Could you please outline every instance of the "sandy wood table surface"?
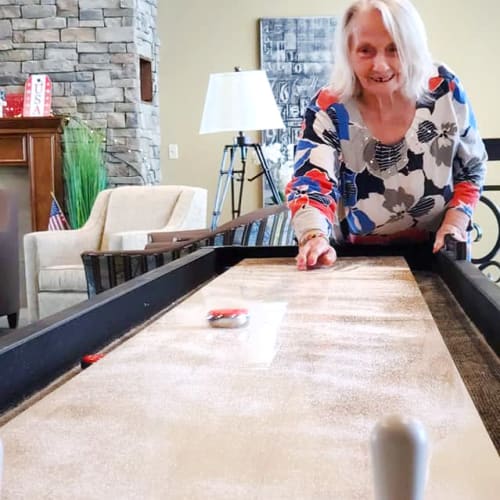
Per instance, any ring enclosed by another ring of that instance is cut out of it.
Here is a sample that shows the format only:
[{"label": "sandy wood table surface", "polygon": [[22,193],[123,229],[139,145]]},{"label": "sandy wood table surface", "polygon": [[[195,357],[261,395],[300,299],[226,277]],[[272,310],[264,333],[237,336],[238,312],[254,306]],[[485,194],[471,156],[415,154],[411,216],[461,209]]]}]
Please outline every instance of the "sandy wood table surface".
[{"label": "sandy wood table surface", "polygon": [[[426,500],[497,500],[500,489],[500,460],[463,384],[406,262],[398,257],[342,258],[333,269],[298,272],[292,259],[246,260],[234,267],[155,320],[92,367],[82,372],[0,428],[5,451],[2,499],[95,499],[99,498],[142,499],[371,499],[373,494],[369,444],[369,432],[380,417],[393,413],[415,416],[423,422],[430,436],[431,454]],[[205,317],[211,308],[248,306],[251,316],[249,325],[239,329],[210,329]]]}]

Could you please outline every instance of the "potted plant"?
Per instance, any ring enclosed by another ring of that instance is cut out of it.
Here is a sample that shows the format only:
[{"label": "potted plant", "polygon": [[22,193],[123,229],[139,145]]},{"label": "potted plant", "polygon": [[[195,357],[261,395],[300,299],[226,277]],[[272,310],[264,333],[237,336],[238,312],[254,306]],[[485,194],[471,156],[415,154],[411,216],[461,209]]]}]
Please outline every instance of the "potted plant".
[{"label": "potted plant", "polygon": [[63,168],[67,214],[71,228],[76,229],[82,227],[88,218],[98,193],[107,187],[107,172],[104,157],[104,149],[105,139],[104,134],[100,131],[92,129],[80,119],[71,117],[65,127],[63,133]]}]

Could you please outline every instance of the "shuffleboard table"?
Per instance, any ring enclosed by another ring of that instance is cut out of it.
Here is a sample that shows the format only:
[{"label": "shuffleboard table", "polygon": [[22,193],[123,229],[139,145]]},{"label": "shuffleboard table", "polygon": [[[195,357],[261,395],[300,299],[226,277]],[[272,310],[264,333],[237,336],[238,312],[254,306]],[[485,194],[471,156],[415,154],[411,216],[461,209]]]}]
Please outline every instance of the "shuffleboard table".
[{"label": "shuffleboard table", "polygon": [[[0,403],[4,412],[0,434],[5,449],[2,498],[211,498],[364,499],[374,497],[368,437],[377,420],[391,413],[419,418],[427,430],[431,451],[426,500],[497,499],[500,488],[500,457],[447,348],[415,277],[421,273],[439,276],[465,308],[472,325],[494,345],[497,341],[500,301],[491,283],[469,263],[456,261],[448,251],[432,256],[426,247],[377,249],[354,247],[342,252],[334,268],[299,272],[294,265],[295,247],[223,247],[202,249],[104,293],[76,307],[0,338]],[[212,329],[207,321],[208,310],[223,307],[248,307],[250,323],[238,329]],[[85,371],[77,368],[81,355],[103,348],[104,357]]]}]

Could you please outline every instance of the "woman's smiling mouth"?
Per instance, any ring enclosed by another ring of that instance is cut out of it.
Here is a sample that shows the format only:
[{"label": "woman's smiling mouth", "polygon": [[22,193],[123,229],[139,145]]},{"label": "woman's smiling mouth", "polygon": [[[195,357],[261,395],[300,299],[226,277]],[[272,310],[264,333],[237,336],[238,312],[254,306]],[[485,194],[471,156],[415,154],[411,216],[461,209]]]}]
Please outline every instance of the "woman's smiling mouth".
[{"label": "woman's smiling mouth", "polygon": [[369,79],[377,83],[385,83],[390,81],[396,76],[393,74],[389,76],[379,77],[370,77]]}]

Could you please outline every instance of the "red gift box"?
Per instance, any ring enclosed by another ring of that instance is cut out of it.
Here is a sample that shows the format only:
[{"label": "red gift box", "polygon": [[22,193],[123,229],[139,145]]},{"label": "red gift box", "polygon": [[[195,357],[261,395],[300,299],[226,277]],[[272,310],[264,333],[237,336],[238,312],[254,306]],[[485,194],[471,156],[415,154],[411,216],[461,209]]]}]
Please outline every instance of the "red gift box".
[{"label": "red gift box", "polygon": [[3,117],[19,117],[23,115],[24,94],[7,94],[5,100],[6,98],[6,104],[3,109]]}]

